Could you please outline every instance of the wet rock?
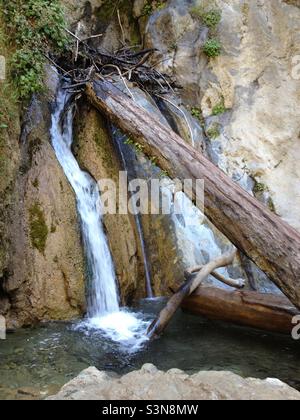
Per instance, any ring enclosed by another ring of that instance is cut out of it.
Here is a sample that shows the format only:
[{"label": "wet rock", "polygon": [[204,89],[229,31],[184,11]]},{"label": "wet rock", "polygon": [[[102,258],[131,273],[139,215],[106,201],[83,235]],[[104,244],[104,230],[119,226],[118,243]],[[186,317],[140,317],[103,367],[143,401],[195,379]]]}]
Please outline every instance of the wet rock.
[{"label": "wet rock", "polygon": [[159,371],[155,366],[147,364],[139,371],[132,372],[120,378],[112,378],[104,372],[99,371],[93,367],[85,370],[76,378],[64,386],[58,394],[48,399],[53,400],[168,400],[272,400],[300,400],[300,393],[277,379],[260,380],[251,378],[246,379],[229,372],[200,372],[190,376],[177,369],[173,369],[167,372]]}]

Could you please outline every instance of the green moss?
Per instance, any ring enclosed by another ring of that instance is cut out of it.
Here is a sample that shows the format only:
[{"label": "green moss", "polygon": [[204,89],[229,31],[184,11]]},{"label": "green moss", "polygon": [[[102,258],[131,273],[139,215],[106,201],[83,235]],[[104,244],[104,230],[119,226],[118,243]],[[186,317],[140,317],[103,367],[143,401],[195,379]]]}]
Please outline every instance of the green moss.
[{"label": "green moss", "polygon": [[268,190],[267,186],[265,184],[255,181],[255,185],[253,190],[254,194],[257,194],[262,193]]},{"label": "green moss", "polygon": [[210,39],[206,41],[203,47],[203,52],[210,58],[214,58],[220,55],[221,53],[222,48],[221,44],[218,39],[214,38],[210,38]]},{"label": "green moss", "polygon": [[43,254],[44,254],[46,246],[47,239],[49,231],[46,223],[44,213],[39,203],[37,202],[30,208],[29,212],[30,234],[31,242],[33,247]]},{"label": "green moss", "polygon": [[144,150],[144,146],[143,146],[137,142],[136,142],[131,138],[127,138],[124,142],[125,145],[129,145],[134,147],[135,151],[138,153],[142,153]]},{"label": "green moss", "polygon": [[211,139],[215,139],[219,137],[221,133],[220,132],[220,128],[219,124],[213,124],[211,127],[206,130],[206,132],[207,136]]},{"label": "green moss", "polygon": [[192,107],[191,109],[191,113],[193,117],[198,119],[201,120],[202,114],[201,109],[200,109],[196,107]]},{"label": "green moss", "polygon": [[55,233],[57,230],[57,226],[53,223],[52,222],[50,231],[52,234]]},{"label": "green moss", "polygon": [[224,104],[224,101],[221,101],[220,103],[213,107],[212,111],[212,115],[217,116],[222,114],[226,112],[226,108]]}]

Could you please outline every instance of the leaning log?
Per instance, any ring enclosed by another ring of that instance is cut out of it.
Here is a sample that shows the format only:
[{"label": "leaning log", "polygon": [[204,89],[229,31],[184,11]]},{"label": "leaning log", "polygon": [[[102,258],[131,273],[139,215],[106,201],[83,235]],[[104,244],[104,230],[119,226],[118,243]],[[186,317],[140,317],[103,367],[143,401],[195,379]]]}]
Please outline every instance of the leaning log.
[{"label": "leaning log", "polygon": [[[187,143],[169,128],[163,125],[155,116],[151,115],[113,85],[106,81],[96,80],[87,85],[86,93],[92,104],[128,135],[134,138],[142,147],[146,155],[157,158],[158,165],[172,177],[182,179],[203,179],[205,183],[205,214],[212,222],[237,248],[243,252],[259,267],[265,272],[268,276],[299,309],[300,307],[300,234],[262,204],[251,196],[199,152]],[[195,199],[195,189],[191,198]]]},{"label": "leaning log", "polygon": [[153,321],[148,330],[147,334],[150,339],[157,337],[164,331],[170,322],[175,313],[179,308],[185,298],[193,293],[209,275],[217,269],[223,267],[230,265],[233,263],[236,253],[235,251],[229,255],[224,256],[212,261],[201,268],[199,272],[196,277],[190,277],[183,285],[169,300],[166,306],[160,313],[157,319]]},{"label": "leaning log", "polygon": [[289,300],[283,296],[279,296],[270,294],[263,294],[251,291],[237,291],[223,290],[219,288],[209,287],[200,287],[194,294],[184,299],[182,306],[183,310],[196,315],[204,316],[210,319],[230,322],[239,325],[247,326],[263,330],[281,333],[291,334],[293,326],[292,321],[293,317],[300,314],[298,310],[290,304]]}]

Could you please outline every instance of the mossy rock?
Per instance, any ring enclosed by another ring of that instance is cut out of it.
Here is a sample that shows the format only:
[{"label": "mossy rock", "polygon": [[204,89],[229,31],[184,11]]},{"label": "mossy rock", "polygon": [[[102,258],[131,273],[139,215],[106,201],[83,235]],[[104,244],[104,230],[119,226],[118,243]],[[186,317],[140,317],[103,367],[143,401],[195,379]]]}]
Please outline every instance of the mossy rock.
[{"label": "mossy rock", "polygon": [[45,252],[46,244],[49,231],[48,227],[46,223],[44,212],[39,203],[37,202],[33,205],[32,205],[29,211],[30,233],[31,242],[33,247],[37,249],[40,253],[44,254]]}]

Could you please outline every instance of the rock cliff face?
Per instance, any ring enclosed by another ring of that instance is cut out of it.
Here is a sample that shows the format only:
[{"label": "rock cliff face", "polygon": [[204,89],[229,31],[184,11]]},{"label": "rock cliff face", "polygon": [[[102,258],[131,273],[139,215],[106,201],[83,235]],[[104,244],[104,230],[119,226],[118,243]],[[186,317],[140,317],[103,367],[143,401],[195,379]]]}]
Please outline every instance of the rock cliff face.
[{"label": "rock cliff face", "polygon": [[[77,219],[75,198],[55,156],[49,137],[51,104],[55,94],[55,90],[47,96],[34,98],[26,115],[23,129],[16,147],[20,152],[20,164],[12,193],[12,199],[7,216],[10,243],[8,263],[8,274],[3,283],[3,288],[8,299],[7,310],[2,312],[7,316],[10,326],[26,325],[39,320],[68,319],[80,316],[84,312],[85,302],[84,279],[84,265],[79,226]],[[51,68],[48,75],[53,82],[52,86],[56,86]]]},{"label": "rock cliff face", "polygon": [[[100,42],[103,48],[116,49],[122,37],[135,45],[144,40],[144,46],[158,48],[154,60],[161,70],[174,76],[182,88],[176,103],[186,114],[185,118],[174,106],[165,104],[164,115],[172,114],[173,123],[186,141],[197,140],[196,147],[201,147],[217,165],[294,227],[300,230],[300,171],[297,163],[300,157],[300,72],[297,65],[300,61],[300,6],[299,1],[267,0],[216,0],[214,6],[220,9],[222,18],[213,36],[221,42],[221,54],[215,58],[208,58],[202,50],[211,32],[194,10],[205,10],[214,3],[203,0],[173,0],[152,2],[152,8],[146,0],[120,1],[120,9],[123,33],[114,12],[115,3],[107,0],[63,0],[70,26],[84,37],[92,33],[105,33]],[[57,82],[53,72],[48,73],[49,94],[33,98],[29,111],[24,115],[11,100],[7,109],[3,105],[12,94],[8,85],[0,85],[0,115],[4,111],[10,115],[8,128],[0,129],[0,312],[7,317],[11,326],[29,324],[40,319],[67,319],[83,315],[85,308],[85,294],[84,285],[85,269],[74,195],[55,157],[49,138],[50,116]],[[203,224],[189,230],[183,220],[145,217],[142,221],[152,267],[153,288],[157,294],[166,294],[180,283],[185,266],[202,263],[228,249],[230,243],[211,226]],[[124,302],[143,296],[145,281],[140,246],[132,218],[125,216],[116,217],[104,218]],[[77,124],[75,151],[81,165],[97,179],[110,177],[115,178],[122,167],[109,137],[105,121],[85,105],[83,109],[86,124]],[[265,283],[264,276],[246,261],[246,272]],[[232,276],[245,276],[239,265],[228,272]],[[0,38],[0,54],[9,55]],[[186,123],[186,117],[193,130],[193,140]]]},{"label": "rock cliff face", "polygon": [[[299,208],[300,173],[297,163],[299,159],[300,145],[300,76],[296,69],[297,57],[300,53],[299,45],[300,33],[299,21],[300,15],[299,2],[278,0],[271,1],[255,1],[233,0],[212,2],[204,1],[172,0],[167,2],[165,7],[151,16],[145,30],[146,45],[159,49],[160,69],[174,75],[183,88],[182,97],[185,103],[200,109],[207,136],[210,137],[209,146],[211,157],[221,168],[267,204],[296,229],[300,229]],[[207,10],[213,7],[219,8],[223,16],[214,36],[218,38],[222,46],[221,54],[215,58],[208,59],[203,52],[203,47],[209,36],[209,31],[201,19],[195,17],[195,8]],[[136,1],[135,13],[141,17],[145,2]],[[224,112],[216,116],[212,115],[220,104],[224,105]],[[145,21],[140,17],[141,26]]]},{"label": "rock cliff face", "polygon": [[[45,84],[47,93],[34,97],[27,112],[10,104],[10,111],[15,113],[7,128],[0,131],[1,164],[0,189],[1,200],[0,207],[0,314],[4,315],[10,328],[28,325],[41,320],[67,320],[83,316],[86,308],[85,293],[85,264],[75,198],[74,194],[57,160],[50,141],[51,112],[54,104],[58,80],[53,69],[47,68]],[[106,216],[105,224],[116,268],[123,303],[128,303],[135,297],[143,297],[145,293],[144,271],[133,221],[127,216]],[[103,178],[117,178],[121,165],[111,143],[105,123],[97,113],[85,107],[86,122],[77,126],[77,139],[76,148],[81,165],[94,176],[96,180]],[[80,30],[84,34],[88,35],[99,26],[107,29],[112,5],[107,9],[107,2],[64,1],[70,26]],[[120,27],[112,23],[112,29],[116,34],[114,40],[118,43]],[[8,59],[10,52],[4,49],[4,45],[0,45],[1,51]],[[0,93],[3,102],[8,92],[3,88]],[[107,43],[113,45],[113,40],[108,38]]]}]

